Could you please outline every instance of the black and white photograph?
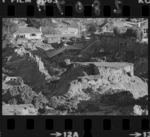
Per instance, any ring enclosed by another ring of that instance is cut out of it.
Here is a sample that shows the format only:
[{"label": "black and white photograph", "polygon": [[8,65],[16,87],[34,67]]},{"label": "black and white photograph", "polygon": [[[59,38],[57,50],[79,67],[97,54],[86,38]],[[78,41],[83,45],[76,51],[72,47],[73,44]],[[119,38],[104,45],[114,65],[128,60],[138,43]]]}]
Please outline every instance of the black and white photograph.
[{"label": "black and white photograph", "polygon": [[2,100],[2,115],[75,115],[88,115],[111,116],[144,116],[148,115],[148,32],[148,18],[3,18],[2,21]]}]

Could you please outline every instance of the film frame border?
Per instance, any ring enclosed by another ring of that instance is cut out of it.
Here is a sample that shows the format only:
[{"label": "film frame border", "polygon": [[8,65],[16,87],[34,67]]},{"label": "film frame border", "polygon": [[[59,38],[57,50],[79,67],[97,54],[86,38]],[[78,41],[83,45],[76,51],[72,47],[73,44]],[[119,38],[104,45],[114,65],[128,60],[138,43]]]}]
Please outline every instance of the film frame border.
[{"label": "film frame border", "polygon": [[[30,136],[34,136],[36,135],[37,137],[43,135],[48,136],[47,132],[54,131],[60,129],[59,131],[66,131],[78,129],[80,135],[85,136],[85,129],[89,134],[89,130],[92,134],[92,136],[93,136],[97,135],[93,132],[97,132],[99,129],[102,133],[104,131],[108,131],[113,132],[109,134],[107,135],[111,135],[112,133],[117,136],[118,135],[114,133],[118,130],[120,130],[121,134],[119,135],[122,135],[123,131],[126,131],[131,133],[131,131],[135,132],[136,130],[140,132],[141,130],[141,132],[145,131],[145,132],[150,130],[149,114],[148,116],[137,116],[139,117],[133,116],[89,116],[76,116],[44,116],[44,118],[40,116],[33,116],[35,117],[29,116],[1,116],[0,119],[1,122],[5,124],[1,125],[0,126],[1,130],[2,128],[2,136],[9,136],[13,133],[14,133],[15,136],[19,136],[13,132],[17,132],[18,130],[23,131],[24,135],[22,136],[28,136],[30,131]],[[105,18],[109,17],[112,18],[117,17],[115,18],[133,17],[137,18],[136,17],[140,18],[140,17],[149,19],[149,23],[148,27],[150,27],[150,18],[148,12],[150,7],[147,5],[141,5],[139,6],[141,10],[140,10],[135,14],[130,14],[133,13],[133,6],[127,5],[125,5],[121,8],[123,8],[123,12],[129,10],[127,11],[132,11],[131,13],[127,13],[124,17],[122,13],[122,15],[114,15],[111,11],[110,15],[101,14],[100,16],[90,15],[85,16],[85,13],[81,15],[78,15],[72,16],[76,18],[78,17],[87,18],[91,17],[92,18],[96,18],[94,17],[100,18],[104,17]],[[36,11],[33,16],[29,15],[28,17],[37,17],[41,18],[44,15],[44,17],[48,17],[44,12],[44,14],[40,14]],[[4,12],[0,14],[1,18],[5,17],[6,19],[5,10],[7,14],[9,12],[9,8],[5,8]],[[69,16],[62,16],[58,14],[55,16],[54,14],[50,17],[57,17],[64,18]],[[18,7],[14,4],[11,4],[11,8],[17,12],[15,8]],[[36,131],[43,131],[42,135],[40,132],[32,133],[31,132],[35,130]],[[70,6],[66,6],[67,8],[72,9],[72,10],[74,14],[74,9],[69,7],[74,7],[69,5]],[[106,9],[111,9],[111,6],[107,5],[106,4]],[[27,13],[27,9],[25,11],[23,16],[26,17]],[[84,6],[85,12],[87,8],[92,8],[88,6]],[[41,125],[38,125],[38,123],[42,123],[44,127],[43,126],[41,130]],[[18,17],[22,17],[22,15],[17,14],[17,18]],[[76,120],[81,121],[79,125]],[[15,15],[11,16],[8,16],[9,17],[16,17]],[[28,127],[28,124],[32,124],[33,125]],[[147,33],[150,34],[150,28]],[[21,123],[23,123],[23,127],[20,126]],[[33,6],[31,5],[27,5],[27,6],[31,7]],[[30,130],[26,132],[25,131],[26,129]],[[83,126],[85,122],[86,126]],[[136,123],[141,125],[135,125]],[[100,126],[97,129],[96,126]],[[48,123],[53,123],[49,125],[48,124]],[[150,38],[150,35],[147,36]],[[35,5],[33,5],[34,7],[35,9]],[[25,8],[28,9],[26,6]],[[1,104],[0,109],[2,106]],[[6,133],[9,132],[10,130],[10,133]],[[71,17],[70,14],[69,17]],[[3,135],[4,132],[5,135]],[[1,21],[2,24],[2,19]],[[104,135],[105,137],[105,132]]]},{"label": "film frame border", "polygon": [[[133,1],[125,0],[110,0],[112,1],[106,0],[91,0],[93,1],[87,0],[86,2],[83,0],[74,0],[70,1],[68,0],[64,0],[65,2],[65,4],[61,5],[61,7],[63,11],[64,14],[60,14],[59,10],[56,5],[55,3],[46,3],[45,6],[45,11],[43,7],[41,7],[41,10],[43,11],[39,11],[38,8],[36,1],[31,1],[31,3],[21,3],[9,2],[12,1],[23,1],[21,0],[13,0],[7,1],[5,0],[5,2],[4,4],[1,0],[0,2],[1,8],[0,16],[7,17],[16,17],[14,16],[20,17],[18,16],[39,17],[43,16],[48,17],[76,17],[74,18],[81,17],[95,17],[93,18],[100,17],[133,17],[131,16],[137,17],[141,16],[142,17],[146,17],[150,16],[150,5],[149,7],[150,2],[148,3],[140,3],[140,1],[149,1],[147,0],[131,0]],[[83,8],[82,12],[78,13],[78,11],[76,8],[76,3],[77,5],[79,1],[81,3]],[[97,5],[99,6],[100,14],[96,15],[97,14],[93,11],[95,10],[94,4]],[[48,12],[50,11],[52,12],[49,16]],[[117,12],[113,10],[121,10]],[[98,4],[96,3],[94,2],[99,2]],[[46,10],[47,12],[47,13],[45,12]],[[25,1],[27,0],[22,0]],[[45,1],[47,0],[42,0]],[[118,1],[118,5],[117,3]]]}]

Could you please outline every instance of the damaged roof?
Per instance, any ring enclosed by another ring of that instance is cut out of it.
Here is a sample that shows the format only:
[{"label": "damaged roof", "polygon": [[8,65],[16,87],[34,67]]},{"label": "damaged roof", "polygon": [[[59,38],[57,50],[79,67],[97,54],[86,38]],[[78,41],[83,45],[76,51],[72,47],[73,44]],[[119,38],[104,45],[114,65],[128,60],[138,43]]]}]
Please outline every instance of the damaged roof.
[{"label": "damaged roof", "polygon": [[42,33],[40,30],[32,27],[27,27],[23,28],[19,28],[14,34],[18,34],[27,33]]}]

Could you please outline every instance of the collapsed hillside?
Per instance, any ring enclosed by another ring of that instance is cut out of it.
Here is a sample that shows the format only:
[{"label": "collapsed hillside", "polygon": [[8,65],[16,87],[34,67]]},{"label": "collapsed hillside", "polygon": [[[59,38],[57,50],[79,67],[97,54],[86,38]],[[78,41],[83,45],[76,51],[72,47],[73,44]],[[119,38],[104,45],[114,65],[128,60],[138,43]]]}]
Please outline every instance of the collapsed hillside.
[{"label": "collapsed hillside", "polygon": [[[123,63],[118,63],[117,65],[120,67],[116,67],[116,64],[117,63],[99,63],[89,62],[87,63],[81,63],[73,65],[73,67],[69,69],[64,73],[56,86],[55,90],[54,90],[50,96],[52,96],[53,102],[57,102],[51,107],[56,107],[56,108],[61,106],[66,107],[71,111],[78,109],[78,104],[82,101],[97,101],[102,104],[131,104],[137,102],[141,99],[146,97],[148,93],[148,90],[147,83],[142,81],[141,79],[133,75],[133,66],[129,64]],[[110,66],[108,65],[111,64]]]},{"label": "collapsed hillside", "polygon": [[[135,53],[132,58],[133,62],[127,60],[127,48],[121,51],[115,49],[119,48],[118,40],[117,39],[114,45],[110,40],[101,38],[100,43],[96,43],[96,45],[86,46],[86,43],[84,49],[78,50],[67,50],[51,58],[48,57],[46,51],[36,46],[37,44],[32,43],[32,47],[27,44],[23,43],[19,46],[9,47],[3,54],[3,81],[2,85],[3,93],[3,109],[7,108],[4,114],[7,114],[10,110],[14,114],[28,115],[26,114],[36,114],[51,115],[56,114],[60,115],[67,114],[83,114],[98,111],[101,115],[101,109],[103,109],[104,114],[107,114],[108,108],[112,105],[118,106],[115,110],[116,110],[119,114],[122,108],[118,110],[119,106],[130,106],[135,109],[140,111],[142,113],[146,113],[145,108],[141,108],[133,105],[136,105],[147,104],[148,86],[146,81],[141,80],[141,78],[147,78],[148,65],[147,54],[144,57],[145,50],[136,50],[133,43],[132,45]],[[127,47],[131,48],[128,43],[126,43]],[[118,55],[118,58],[113,57],[113,55]],[[51,47],[52,52],[55,47]],[[118,59],[120,63],[115,63]],[[124,55],[122,59],[120,55]],[[18,106],[18,113],[17,110],[17,104]],[[122,54],[124,51],[126,54]],[[124,63],[126,62],[132,62],[130,63]],[[22,109],[20,107],[24,105]]]}]

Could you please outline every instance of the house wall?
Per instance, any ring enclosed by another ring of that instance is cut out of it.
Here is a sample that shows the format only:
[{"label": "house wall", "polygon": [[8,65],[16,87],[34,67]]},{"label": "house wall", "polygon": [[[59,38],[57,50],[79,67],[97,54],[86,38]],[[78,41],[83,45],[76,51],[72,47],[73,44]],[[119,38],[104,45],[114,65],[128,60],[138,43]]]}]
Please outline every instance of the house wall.
[{"label": "house wall", "polygon": [[144,28],[142,29],[143,37],[148,37],[148,28]]},{"label": "house wall", "polygon": [[32,39],[41,39],[42,37],[42,33],[35,33],[35,36],[31,36],[32,33],[23,33],[21,34],[13,34],[14,37],[17,37],[19,35],[25,35],[25,39],[26,38],[31,40]]},{"label": "house wall", "polygon": [[144,38],[143,37],[142,42],[146,42],[148,45],[148,38]]},{"label": "house wall", "polygon": [[60,42],[60,38],[53,37],[49,37],[51,38],[48,38],[48,43],[59,43]]},{"label": "house wall", "polygon": [[127,30],[127,28],[121,28],[121,33],[125,33]]},{"label": "house wall", "polygon": [[41,39],[42,37],[42,33],[36,33],[36,36],[31,36],[31,34],[27,34],[24,36],[28,39]]},{"label": "house wall", "polygon": [[126,21],[125,23],[132,26],[139,27],[140,27],[139,24],[139,23],[130,22]]},{"label": "house wall", "polygon": [[74,28],[67,28],[66,31],[62,32],[65,34],[71,34],[75,36],[79,33],[78,29]]}]

